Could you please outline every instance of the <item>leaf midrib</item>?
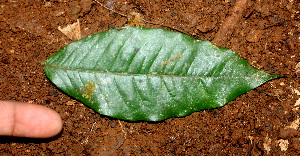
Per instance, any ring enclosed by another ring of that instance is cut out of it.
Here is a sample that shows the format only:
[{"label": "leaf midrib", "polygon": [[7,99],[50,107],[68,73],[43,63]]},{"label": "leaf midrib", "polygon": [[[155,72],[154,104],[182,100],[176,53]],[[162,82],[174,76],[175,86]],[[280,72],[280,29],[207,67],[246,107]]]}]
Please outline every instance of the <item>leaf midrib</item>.
[{"label": "leaf midrib", "polygon": [[198,79],[197,78],[201,79],[206,78],[257,78],[268,77],[268,75],[258,76],[256,75],[259,75],[255,73],[249,76],[189,76],[177,75],[155,74],[141,74],[125,73],[109,72],[93,70],[83,69],[73,68],[63,67],[51,65],[43,64],[44,68],[52,68],[65,70],[78,71],[82,72],[97,73],[103,74],[116,75],[133,76],[144,76],[161,77],[172,77],[187,78],[189,77]]}]

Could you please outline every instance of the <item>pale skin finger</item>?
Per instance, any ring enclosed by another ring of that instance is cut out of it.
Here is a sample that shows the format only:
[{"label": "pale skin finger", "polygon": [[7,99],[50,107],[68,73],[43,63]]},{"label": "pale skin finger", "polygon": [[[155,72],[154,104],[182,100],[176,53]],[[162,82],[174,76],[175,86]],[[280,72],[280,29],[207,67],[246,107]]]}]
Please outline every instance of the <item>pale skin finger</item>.
[{"label": "pale skin finger", "polygon": [[52,137],[56,135],[61,131],[62,127],[62,120],[58,113],[51,109],[46,107],[34,104],[23,103],[19,102],[7,101],[0,101],[0,135],[3,136],[27,137],[30,138],[47,138]]}]

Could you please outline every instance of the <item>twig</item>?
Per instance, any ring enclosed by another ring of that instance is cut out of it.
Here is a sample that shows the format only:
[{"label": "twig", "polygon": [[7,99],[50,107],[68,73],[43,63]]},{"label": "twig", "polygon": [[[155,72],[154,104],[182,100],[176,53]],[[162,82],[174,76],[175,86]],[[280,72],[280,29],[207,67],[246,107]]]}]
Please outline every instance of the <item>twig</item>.
[{"label": "twig", "polygon": [[126,140],[126,134],[127,134],[123,127],[123,126],[120,121],[119,119],[118,121],[121,127],[122,131],[124,133],[124,137]]},{"label": "twig", "polygon": [[[155,25],[157,25],[172,29],[178,32],[185,33],[183,34],[189,35],[188,33],[182,30],[180,30],[177,28],[171,26],[167,26],[160,24],[155,23],[150,21],[148,21],[144,19],[143,18],[143,22]],[[94,1],[104,8],[111,11],[124,17],[129,18],[129,16],[125,14],[119,12],[109,8],[104,5],[97,0],[94,0]]]},{"label": "twig", "polygon": [[128,16],[119,12],[109,8],[104,5],[97,0],[94,0],[94,1],[104,8],[118,14],[124,17],[128,18]]},{"label": "twig", "polygon": [[[81,143],[82,144],[88,143],[89,139],[89,136]],[[97,122],[94,122],[90,131],[92,132],[94,127],[96,123]]]},{"label": "twig", "polygon": [[227,17],[223,24],[223,25],[219,30],[216,35],[213,41],[216,44],[221,45],[225,44],[225,43],[230,35],[232,34],[232,31],[235,26],[239,21],[240,20],[247,5],[248,1],[249,0],[237,0],[236,3],[233,8],[230,14],[231,14],[231,16]]}]

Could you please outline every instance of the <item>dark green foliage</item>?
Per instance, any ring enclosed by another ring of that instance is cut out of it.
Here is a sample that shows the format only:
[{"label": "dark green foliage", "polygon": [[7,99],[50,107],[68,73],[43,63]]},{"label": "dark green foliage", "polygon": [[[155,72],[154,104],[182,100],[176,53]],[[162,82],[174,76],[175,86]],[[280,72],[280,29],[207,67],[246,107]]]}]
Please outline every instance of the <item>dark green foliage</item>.
[{"label": "dark green foliage", "polygon": [[179,117],[188,115],[196,111],[219,107],[224,105],[238,96],[251,90],[270,80],[281,76],[260,71],[252,67],[243,59],[231,50],[218,47],[207,41],[200,41],[181,33],[173,32],[161,29],[144,28],[134,27],[127,27],[120,29],[115,29],[96,34],[67,45],[52,56],[44,63],[44,70],[47,76],[56,86],[69,95],[79,100],[101,114],[120,119],[135,121],[137,120],[158,121],[173,117]]}]

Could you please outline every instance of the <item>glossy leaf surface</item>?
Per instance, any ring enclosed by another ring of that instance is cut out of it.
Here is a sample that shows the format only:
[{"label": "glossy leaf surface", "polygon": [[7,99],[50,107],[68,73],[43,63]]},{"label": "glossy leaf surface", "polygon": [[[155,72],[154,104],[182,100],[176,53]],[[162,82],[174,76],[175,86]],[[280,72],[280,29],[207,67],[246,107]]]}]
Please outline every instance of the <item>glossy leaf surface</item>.
[{"label": "glossy leaf surface", "polygon": [[224,105],[238,96],[270,80],[281,76],[260,71],[252,67],[243,59],[231,50],[218,47],[208,41],[201,41],[180,33],[159,29],[132,27],[126,27],[121,29],[115,29],[96,34],[72,43],[66,46],[50,57],[47,61],[43,63],[45,72],[47,76],[56,86],[69,95],[79,100],[101,114],[120,119],[135,121],[137,120],[158,121],[173,117],[179,117],[188,115],[196,111],[219,107]]}]

